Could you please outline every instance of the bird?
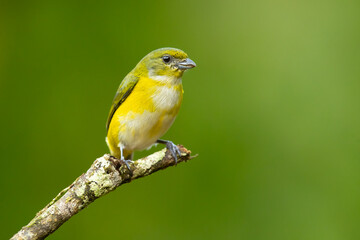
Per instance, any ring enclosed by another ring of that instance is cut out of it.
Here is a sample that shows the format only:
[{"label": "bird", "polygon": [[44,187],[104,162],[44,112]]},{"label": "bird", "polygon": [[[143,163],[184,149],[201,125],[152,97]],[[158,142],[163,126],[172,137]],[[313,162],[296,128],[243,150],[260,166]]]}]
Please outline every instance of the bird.
[{"label": "bird", "polygon": [[165,144],[177,164],[177,155],[180,155],[180,150],[172,141],[160,139],[166,133],[173,123],[179,111],[183,97],[183,92],[182,77],[184,72],[189,69],[196,67],[195,62],[189,58],[185,52],[179,49],[173,48],[160,48],[149,53],[144,57],[140,61],[125,77],[121,82],[113,100],[108,116],[106,127],[107,132],[106,141],[112,156],[124,162],[130,171],[129,163],[132,162],[134,151],[147,149],[156,143]]}]

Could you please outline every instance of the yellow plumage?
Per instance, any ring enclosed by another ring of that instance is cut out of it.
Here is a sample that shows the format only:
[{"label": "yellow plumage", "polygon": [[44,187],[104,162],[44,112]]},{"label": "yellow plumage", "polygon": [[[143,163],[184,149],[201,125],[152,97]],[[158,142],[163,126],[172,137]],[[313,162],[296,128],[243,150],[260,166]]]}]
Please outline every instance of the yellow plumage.
[{"label": "yellow plumage", "polygon": [[[108,125],[107,143],[112,155],[118,158],[129,159],[132,153],[136,150],[142,150],[148,148],[167,132],[174,121],[179,111],[183,97],[182,76],[184,70],[194,67],[195,63],[189,59],[185,53],[180,50],[167,48],[156,50],[146,56],[140,62],[127,77],[137,79],[132,82],[131,89],[124,84],[120,85],[119,91],[115,98],[113,106],[116,105],[117,109],[111,111],[109,116]],[[167,56],[171,58],[172,62],[166,63]],[[121,147],[123,151],[121,155]]]}]

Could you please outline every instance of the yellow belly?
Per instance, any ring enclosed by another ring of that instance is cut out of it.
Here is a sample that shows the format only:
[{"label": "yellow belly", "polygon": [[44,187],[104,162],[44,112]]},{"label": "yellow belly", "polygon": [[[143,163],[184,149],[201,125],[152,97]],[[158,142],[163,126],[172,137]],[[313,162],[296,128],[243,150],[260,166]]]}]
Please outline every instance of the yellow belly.
[{"label": "yellow belly", "polygon": [[181,83],[174,85],[169,85],[161,84],[157,81],[148,78],[144,79],[140,79],[132,92],[116,111],[111,121],[107,137],[107,142],[113,156],[120,157],[120,153],[119,148],[121,144],[124,148],[124,156],[130,155],[133,151],[146,149],[156,142],[170,127],[174,121],[179,110],[182,100],[182,87]]}]

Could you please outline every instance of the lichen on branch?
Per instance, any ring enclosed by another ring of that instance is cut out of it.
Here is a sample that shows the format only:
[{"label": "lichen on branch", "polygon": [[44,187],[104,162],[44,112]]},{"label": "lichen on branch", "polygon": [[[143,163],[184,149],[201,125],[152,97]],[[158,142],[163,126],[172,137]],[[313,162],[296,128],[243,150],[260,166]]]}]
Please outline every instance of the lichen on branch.
[{"label": "lichen on branch", "polygon": [[[24,240],[43,239],[53,232],[69,219],[77,213],[99,198],[112,191],[121,185],[130,182],[135,179],[149,175],[159,170],[164,169],[175,164],[175,160],[167,149],[162,150],[136,161],[130,164],[131,171],[119,160],[107,154],[95,160],[91,167],[83,174],[74,181],[71,185],[60,192],[45,208],[38,212],[28,225],[24,226],[21,230],[12,237],[11,240]],[[178,160],[178,163],[192,159],[191,152],[179,144],[181,155]]]}]

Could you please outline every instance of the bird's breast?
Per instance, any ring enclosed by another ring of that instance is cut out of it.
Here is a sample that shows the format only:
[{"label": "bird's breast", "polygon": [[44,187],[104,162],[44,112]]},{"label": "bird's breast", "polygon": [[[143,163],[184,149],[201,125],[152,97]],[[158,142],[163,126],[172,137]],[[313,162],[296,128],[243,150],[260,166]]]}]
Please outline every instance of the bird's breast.
[{"label": "bird's breast", "polygon": [[161,111],[169,111],[176,110],[179,106],[181,104],[182,98],[182,88],[179,86],[157,86],[155,91],[154,92],[151,97],[155,108]]},{"label": "bird's breast", "polygon": [[138,83],[138,84],[125,102],[120,106],[115,115],[116,119],[118,122],[118,136],[119,142],[127,146],[127,148],[134,150],[139,150],[147,148],[153,144],[159,138],[166,133],[174,121],[180,108],[182,100],[183,91],[181,83],[176,85],[160,84],[155,84],[149,85],[149,82]]}]

